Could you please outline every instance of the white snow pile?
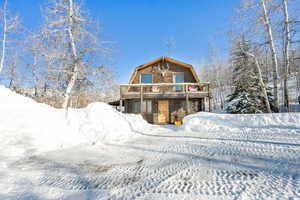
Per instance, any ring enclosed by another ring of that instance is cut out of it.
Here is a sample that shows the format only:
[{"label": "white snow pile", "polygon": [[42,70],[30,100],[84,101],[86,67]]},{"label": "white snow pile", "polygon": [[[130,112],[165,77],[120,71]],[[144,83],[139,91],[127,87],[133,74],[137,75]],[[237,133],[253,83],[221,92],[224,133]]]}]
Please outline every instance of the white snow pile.
[{"label": "white snow pile", "polygon": [[201,112],[188,116],[184,118],[184,124],[183,128],[187,131],[196,132],[210,132],[241,131],[241,129],[254,128],[287,128],[300,129],[300,113],[290,113],[256,114],[238,114],[234,115],[228,114],[218,114]]},{"label": "white snow pile", "polygon": [[120,113],[110,106],[104,103],[94,103],[83,109],[70,109],[67,118],[64,110],[54,108],[44,104],[36,102],[30,98],[25,97],[15,93],[0,85],[0,141],[4,144],[2,151],[9,146],[19,147],[20,151],[30,150],[34,152],[38,151],[41,152],[56,149],[62,147],[68,147],[79,144],[114,143],[118,143],[125,142],[137,136],[139,136],[132,130],[149,125],[143,120],[141,116],[133,115],[127,115]]}]

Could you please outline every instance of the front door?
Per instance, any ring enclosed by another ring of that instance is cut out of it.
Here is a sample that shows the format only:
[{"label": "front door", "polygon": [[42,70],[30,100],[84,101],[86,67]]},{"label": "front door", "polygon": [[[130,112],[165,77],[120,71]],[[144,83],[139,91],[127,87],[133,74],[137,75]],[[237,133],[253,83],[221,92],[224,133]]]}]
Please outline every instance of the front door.
[{"label": "front door", "polygon": [[168,123],[169,121],[169,101],[167,100],[159,100],[158,103],[158,123]]}]

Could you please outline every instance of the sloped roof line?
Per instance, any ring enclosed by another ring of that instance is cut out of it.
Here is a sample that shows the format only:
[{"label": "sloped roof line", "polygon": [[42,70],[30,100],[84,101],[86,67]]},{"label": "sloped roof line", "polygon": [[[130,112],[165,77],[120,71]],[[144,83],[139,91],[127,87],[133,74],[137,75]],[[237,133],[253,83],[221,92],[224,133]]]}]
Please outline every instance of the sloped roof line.
[{"label": "sloped roof line", "polygon": [[145,64],[139,66],[135,68],[134,72],[131,77],[129,83],[131,84],[138,71],[152,65],[157,63],[160,62],[168,62],[179,65],[180,66],[190,69],[194,77],[197,82],[200,82],[200,80],[197,75],[195,71],[193,66],[189,64],[179,61],[173,59],[168,57],[160,57],[160,58],[153,60]]}]

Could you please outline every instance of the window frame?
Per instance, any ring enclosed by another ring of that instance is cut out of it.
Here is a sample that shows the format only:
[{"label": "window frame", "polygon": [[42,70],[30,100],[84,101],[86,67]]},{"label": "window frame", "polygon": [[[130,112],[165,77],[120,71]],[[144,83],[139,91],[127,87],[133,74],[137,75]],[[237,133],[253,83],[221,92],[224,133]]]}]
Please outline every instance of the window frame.
[{"label": "window frame", "polygon": [[183,82],[181,83],[184,83],[184,78],[185,78],[184,74],[186,73],[182,72],[173,72],[173,83],[176,83],[176,75],[181,74],[183,77]]},{"label": "window frame", "polygon": [[[176,75],[180,74],[181,76],[182,74],[183,79],[182,83],[186,82],[185,81],[185,77],[184,74],[186,73],[182,72],[173,72],[173,83],[177,83],[176,80]],[[183,86],[175,86],[174,89],[175,92],[182,92],[183,90]],[[179,88],[181,89],[178,89]]]},{"label": "window frame", "polygon": [[140,102],[138,101],[133,101],[132,104],[132,113],[138,114],[139,112],[140,114]]},{"label": "window frame", "polygon": [[152,100],[145,100],[141,103],[143,103],[142,108],[142,112],[144,113],[151,114],[153,110]]},{"label": "window frame", "polygon": [[146,100],[142,101],[142,105],[141,107],[141,102],[136,100],[132,102],[132,113],[138,114],[141,113],[151,114],[153,110],[153,101],[151,100]]},{"label": "window frame", "polygon": [[[143,73],[141,74],[140,75],[140,84],[152,84],[153,82],[153,74],[151,73]],[[142,83],[142,75],[151,75],[151,83]]]}]

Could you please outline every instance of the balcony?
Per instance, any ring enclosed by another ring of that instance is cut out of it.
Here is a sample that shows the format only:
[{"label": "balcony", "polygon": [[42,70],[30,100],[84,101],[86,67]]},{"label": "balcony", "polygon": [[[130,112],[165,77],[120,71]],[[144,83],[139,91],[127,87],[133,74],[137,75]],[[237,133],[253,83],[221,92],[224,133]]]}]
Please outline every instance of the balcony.
[{"label": "balcony", "polygon": [[125,84],[120,86],[120,95],[121,99],[139,99],[166,98],[202,98],[209,97],[210,92],[209,91],[209,83],[155,83],[151,84]]}]

